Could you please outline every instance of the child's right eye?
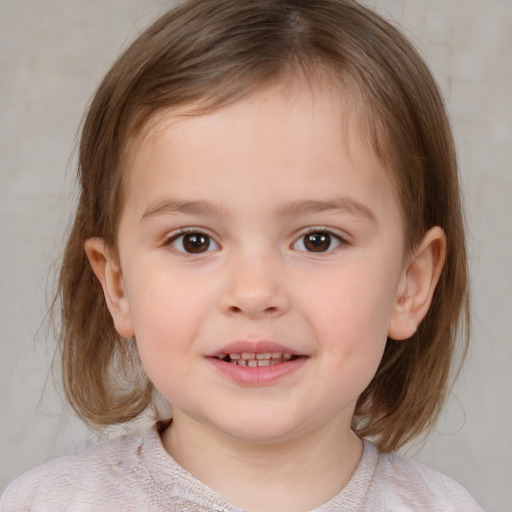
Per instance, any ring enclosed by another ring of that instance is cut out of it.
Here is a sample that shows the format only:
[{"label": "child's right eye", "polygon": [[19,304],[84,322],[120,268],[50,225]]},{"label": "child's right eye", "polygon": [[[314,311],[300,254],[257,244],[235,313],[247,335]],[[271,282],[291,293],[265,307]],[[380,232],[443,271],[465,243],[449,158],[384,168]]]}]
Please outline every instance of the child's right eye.
[{"label": "child's right eye", "polygon": [[180,233],[170,238],[170,240],[166,243],[180,252],[191,254],[199,254],[208,252],[219,248],[218,244],[209,236],[201,232],[187,232],[185,233]]}]

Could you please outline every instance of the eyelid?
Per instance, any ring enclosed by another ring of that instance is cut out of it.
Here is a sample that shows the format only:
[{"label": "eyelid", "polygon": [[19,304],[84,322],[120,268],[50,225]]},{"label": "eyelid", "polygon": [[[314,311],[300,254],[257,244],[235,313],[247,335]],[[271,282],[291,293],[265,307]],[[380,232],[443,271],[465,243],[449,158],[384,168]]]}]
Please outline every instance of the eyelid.
[{"label": "eyelid", "polygon": [[309,254],[315,254],[320,255],[325,254],[329,254],[344,246],[349,245],[348,236],[342,234],[337,230],[323,226],[313,226],[301,230],[295,238],[291,245],[292,250],[298,242],[305,236],[309,234],[318,234],[322,233],[327,234],[339,242],[337,246],[331,249],[324,251],[313,252],[313,251],[300,250],[300,252],[305,252]]},{"label": "eyelid", "polygon": [[205,236],[209,238],[211,242],[213,242],[214,247],[210,248],[203,252],[194,253],[180,250],[174,247],[172,247],[175,251],[181,254],[188,256],[199,256],[217,250],[221,248],[220,244],[216,241],[215,237],[210,234],[207,229],[202,228],[198,227],[187,227],[178,229],[169,234],[165,237],[162,245],[166,247],[170,247],[176,240],[185,235],[190,234],[200,234]]}]

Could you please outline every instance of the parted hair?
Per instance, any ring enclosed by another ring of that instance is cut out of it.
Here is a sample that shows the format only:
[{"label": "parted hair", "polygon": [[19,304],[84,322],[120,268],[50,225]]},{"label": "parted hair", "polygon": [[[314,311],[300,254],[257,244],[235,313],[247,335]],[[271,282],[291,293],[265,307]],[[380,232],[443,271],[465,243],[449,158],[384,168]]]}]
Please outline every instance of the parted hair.
[{"label": "parted hair", "polygon": [[352,426],[357,435],[371,437],[382,451],[392,451],[432,428],[444,402],[452,379],[456,354],[464,355],[467,349],[469,317],[466,250],[456,157],[451,130],[441,95],[427,66],[414,48],[394,26],[375,13],[352,0],[191,0],[179,3],[145,30],[121,55],[101,83],[90,104],[82,128],[79,151],[79,197],[60,272],[55,310],[60,316],[60,339],[64,387],[68,400],[81,418],[94,427],[131,421],[152,405],[154,390],[139,361],[135,340],[124,339],[116,332],[100,286],[87,260],[83,245],[88,238],[101,237],[114,251],[120,214],[123,204],[123,162],[129,153],[128,149],[159,112],[179,107],[194,106],[195,115],[221,108],[290,75],[314,83],[327,78],[359,101],[365,136],[393,180],[404,221],[406,251],[413,251],[429,227],[440,226],[447,235],[447,258],[428,313],[412,337],[404,342],[388,339],[382,362],[373,380],[358,399]]}]

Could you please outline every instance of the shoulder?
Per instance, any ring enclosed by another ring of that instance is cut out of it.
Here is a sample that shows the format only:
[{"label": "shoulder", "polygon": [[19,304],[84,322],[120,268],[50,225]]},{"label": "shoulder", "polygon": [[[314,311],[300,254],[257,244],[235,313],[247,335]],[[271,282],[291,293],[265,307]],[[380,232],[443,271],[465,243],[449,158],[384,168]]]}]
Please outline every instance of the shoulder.
[{"label": "shoulder", "polygon": [[[386,454],[378,452],[376,467],[368,499],[371,504],[379,504],[379,510],[383,510],[381,505],[385,504],[385,510],[402,511],[420,511],[431,512],[435,511],[452,512],[482,512],[481,508],[468,492],[459,484],[447,476],[411,459],[395,454]],[[375,451],[377,449],[371,445]]]},{"label": "shoulder", "polygon": [[129,480],[139,470],[140,463],[137,456],[144,436],[122,436],[115,439],[101,443],[79,455],[65,457],[53,460],[22,475],[10,484],[2,496],[1,507],[2,512],[33,510],[90,510],[98,506],[107,496],[112,497],[113,493],[123,493],[123,481]]}]

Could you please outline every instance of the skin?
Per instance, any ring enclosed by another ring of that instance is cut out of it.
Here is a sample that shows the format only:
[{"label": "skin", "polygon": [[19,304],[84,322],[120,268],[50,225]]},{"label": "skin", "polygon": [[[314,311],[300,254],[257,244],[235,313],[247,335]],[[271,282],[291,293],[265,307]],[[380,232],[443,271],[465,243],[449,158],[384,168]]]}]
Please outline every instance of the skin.
[{"label": "skin", "polygon": [[[164,446],[186,469],[240,508],[252,511],[307,511],[328,501],[348,483],[362,455],[362,444],[350,428],[356,400],[376,373],[388,336],[399,341],[410,337],[427,311],[444,261],[445,241],[441,228],[430,229],[413,255],[405,255],[401,213],[389,175],[358,134],[357,117],[337,90],[289,84],[270,87],[212,114],[182,118],[171,113],[159,117],[143,140],[138,141],[126,172],[125,200],[120,222],[117,252],[97,238],[88,240],[85,249],[102,286],[118,332],[125,337],[135,336],[141,359],[148,376],[172,406],[173,422],[163,435]],[[210,356],[232,342],[255,343],[263,341],[278,343],[301,357],[295,368],[281,377],[260,383],[240,383],[218,368]],[[183,229],[202,235],[209,245],[204,252],[188,253]],[[308,236],[315,233],[328,237],[319,252],[312,251]]]}]

